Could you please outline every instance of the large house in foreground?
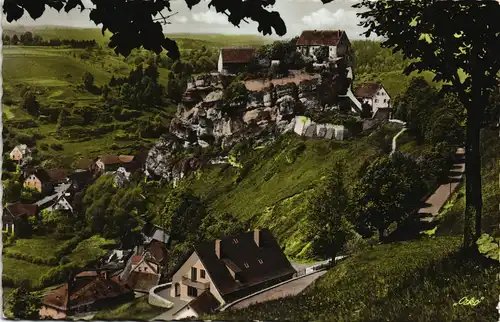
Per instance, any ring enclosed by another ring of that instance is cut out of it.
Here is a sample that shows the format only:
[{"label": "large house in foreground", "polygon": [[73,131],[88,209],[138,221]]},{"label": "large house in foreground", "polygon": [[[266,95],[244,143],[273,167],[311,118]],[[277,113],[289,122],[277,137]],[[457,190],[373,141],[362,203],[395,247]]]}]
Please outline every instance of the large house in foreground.
[{"label": "large house in foreground", "polygon": [[229,47],[223,48],[220,51],[218,63],[218,72],[225,74],[234,74],[245,70],[245,68],[249,65],[253,58],[255,53],[255,49],[250,47]]},{"label": "large house in foreground", "polygon": [[[192,308],[185,307],[177,313],[186,317],[186,310],[192,313],[201,307],[207,307],[211,309],[230,302],[293,277],[296,272],[284,254],[271,232],[267,229],[257,230],[205,243],[195,246],[192,254],[172,277],[171,296],[191,302],[187,305]],[[209,303],[199,304],[205,298]],[[196,298],[205,293],[202,299]]]},{"label": "large house in foreground", "polygon": [[368,104],[371,108],[372,117],[378,113],[381,114],[390,114],[391,106],[391,98],[387,91],[381,83],[370,82],[368,83],[364,83],[356,87],[354,91],[354,96],[363,104]]}]

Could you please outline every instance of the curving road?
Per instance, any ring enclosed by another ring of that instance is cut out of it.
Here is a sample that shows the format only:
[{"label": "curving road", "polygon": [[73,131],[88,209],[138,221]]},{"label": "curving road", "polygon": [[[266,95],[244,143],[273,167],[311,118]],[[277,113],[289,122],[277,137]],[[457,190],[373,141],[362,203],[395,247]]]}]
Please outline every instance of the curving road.
[{"label": "curving road", "polygon": [[303,291],[306,287],[310,285],[317,279],[328,271],[324,270],[326,271],[321,271],[311,274],[299,279],[294,280],[290,282],[256,295],[250,298],[244,300],[228,308],[228,310],[235,310],[244,308],[254,304],[276,299],[282,298],[288,296],[293,296],[298,294]]}]

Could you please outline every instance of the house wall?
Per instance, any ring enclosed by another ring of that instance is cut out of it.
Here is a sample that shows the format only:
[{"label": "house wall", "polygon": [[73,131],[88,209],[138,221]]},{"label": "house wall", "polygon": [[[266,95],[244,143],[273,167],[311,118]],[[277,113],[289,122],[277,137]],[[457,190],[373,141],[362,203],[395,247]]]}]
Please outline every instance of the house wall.
[{"label": "house wall", "polygon": [[32,174],[25,180],[24,185],[24,186],[32,189],[36,189],[37,191],[42,192],[42,183],[36,176]]},{"label": "house wall", "polygon": [[133,265],[132,270],[134,271],[152,273],[150,274],[155,274],[157,271],[158,273],[158,267],[157,265],[153,263],[149,263],[155,270],[154,272],[151,267],[144,261],[140,263],[138,264],[140,265]]},{"label": "house wall", "polygon": [[223,65],[222,50],[221,50],[219,54],[218,67],[218,72],[221,73],[223,72]]},{"label": "house wall", "polygon": [[54,308],[46,306],[42,306],[39,311],[40,316],[43,318],[43,317],[47,317],[53,319],[64,319],[66,318],[66,314],[64,311],[58,310]]},{"label": "house wall", "polygon": [[373,99],[373,106],[372,104],[373,109],[373,113],[376,113],[379,108],[389,108],[390,106],[390,97],[386,90],[382,87],[381,88],[376,94]]},{"label": "house wall", "polygon": [[[182,284],[182,276],[190,276],[192,267],[196,267],[198,276],[197,277],[198,281],[203,283],[206,282],[210,282],[209,290],[216,298],[221,304],[226,303],[218,291],[215,285],[212,281],[210,277],[209,272],[206,270],[195,252],[193,253],[177,272],[173,275],[172,279],[171,296],[175,298],[175,286],[178,282],[180,286],[180,298],[187,301],[192,301],[193,297],[188,296],[187,286]],[[200,269],[205,270],[206,274],[206,278],[204,279],[200,278]],[[200,295],[201,291],[197,294]]]},{"label": "house wall", "polygon": [[15,148],[11,151],[10,156],[10,158],[13,160],[18,161],[22,159],[22,153],[16,148]]},{"label": "house wall", "polygon": [[173,317],[175,320],[179,320],[187,318],[197,318],[198,316],[198,314],[187,305],[188,306],[186,306],[173,316]]}]

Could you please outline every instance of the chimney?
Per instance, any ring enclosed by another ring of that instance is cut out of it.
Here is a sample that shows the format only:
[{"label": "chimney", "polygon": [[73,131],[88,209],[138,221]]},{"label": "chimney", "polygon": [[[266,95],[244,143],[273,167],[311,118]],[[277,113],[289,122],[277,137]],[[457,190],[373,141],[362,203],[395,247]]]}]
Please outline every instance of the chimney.
[{"label": "chimney", "polygon": [[260,231],[259,229],[255,229],[254,232],[254,240],[257,246],[260,247]]},{"label": "chimney", "polygon": [[220,259],[221,259],[220,248],[220,244],[221,240],[219,239],[218,238],[215,242],[215,250],[216,256]]}]

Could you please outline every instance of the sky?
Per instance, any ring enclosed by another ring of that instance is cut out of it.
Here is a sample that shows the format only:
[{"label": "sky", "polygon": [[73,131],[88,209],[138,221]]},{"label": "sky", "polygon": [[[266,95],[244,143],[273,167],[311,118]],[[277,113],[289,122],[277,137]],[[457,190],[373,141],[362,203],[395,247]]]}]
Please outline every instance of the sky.
[{"label": "sky", "polygon": [[[355,13],[360,11],[351,7],[358,0],[336,0],[327,4],[322,4],[320,0],[276,0],[276,5],[271,9],[279,12],[287,27],[287,33],[283,38],[291,38],[300,34],[302,30],[313,29],[344,29],[350,39],[366,39],[360,34],[365,30],[358,26],[359,19]],[[258,35],[257,24],[253,22],[240,24],[240,29],[229,23],[226,16],[221,13],[216,13],[213,8],[208,8],[209,0],[203,0],[190,11],[184,0],[171,0],[171,10],[177,14],[170,18],[172,23],[164,27],[165,33],[209,33],[232,34],[251,34]],[[82,13],[77,9],[69,13],[55,11],[51,9],[47,9],[42,17],[35,21],[26,13],[19,21],[9,24],[2,16],[2,23],[4,27],[23,25],[30,26],[55,25],[60,26],[87,27],[96,27],[88,18],[89,11],[87,10]],[[91,8],[92,6],[90,0],[82,1]]]}]

